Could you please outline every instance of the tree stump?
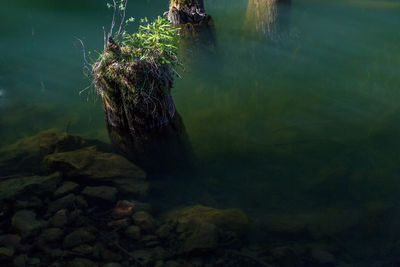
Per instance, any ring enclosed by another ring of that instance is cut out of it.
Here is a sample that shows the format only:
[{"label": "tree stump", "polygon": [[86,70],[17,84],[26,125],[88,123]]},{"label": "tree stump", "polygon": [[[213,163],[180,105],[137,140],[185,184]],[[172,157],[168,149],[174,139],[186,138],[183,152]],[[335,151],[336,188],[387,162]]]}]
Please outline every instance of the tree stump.
[{"label": "tree stump", "polygon": [[205,12],[204,5],[204,0],[171,0],[169,10],[165,14],[170,22],[174,25],[181,25],[189,23],[192,24],[206,24],[210,18]]},{"label": "tree stump", "polygon": [[133,53],[126,47],[120,47],[109,37],[104,53],[103,59],[94,64],[94,84],[102,99],[107,127],[111,141],[122,154],[149,171],[162,170],[184,165],[190,154],[189,144],[182,118],[177,111],[171,93],[173,82],[172,70],[168,64],[154,66],[149,62],[137,59],[133,61],[124,59],[130,57]]}]

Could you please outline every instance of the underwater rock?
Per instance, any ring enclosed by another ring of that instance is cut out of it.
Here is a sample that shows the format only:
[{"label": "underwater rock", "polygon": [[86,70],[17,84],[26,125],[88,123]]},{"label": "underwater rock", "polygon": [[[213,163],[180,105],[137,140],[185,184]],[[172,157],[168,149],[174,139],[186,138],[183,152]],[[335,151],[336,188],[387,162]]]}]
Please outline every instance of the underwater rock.
[{"label": "underwater rock", "polygon": [[82,192],[83,195],[93,198],[98,199],[104,200],[112,202],[116,200],[116,198],[118,191],[114,187],[106,186],[96,186],[94,187],[90,186],[86,186]]},{"label": "underwater rock", "polygon": [[20,244],[21,238],[19,235],[11,234],[7,234],[5,235],[1,235],[0,238],[0,246],[8,247],[10,248],[14,248],[18,246]]},{"label": "underwater rock", "polygon": [[51,203],[50,204],[48,208],[48,212],[51,213],[64,209],[68,209],[69,208],[74,207],[77,202],[77,198],[76,195],[71,193],[72,194],[68,194],[68,195],[56,200]]},{"label": "underwater rock", "polygon": [[272,258],[273,261],[277,263],[281,266],[297,266],[300,261],[299,257],[297,256],[295,251],[292,248],[284,246],[285,247],[277,247],[273,249],[270,251]]},{"label": "underwater rock", "polygon": [[48,176],[42,176],[20,177],[15,177],[9,178],[0,182],[0,200],[11,200],[18,196],[22,194],[26,194],[30,192],[32,193],[39,194],[46,192],[50,192],[54,191],[57,186],[57,184],[61,181],[61,177],[59,173],[55,173]]},{"label": "underwater rock", "polygon": [[183,246],[183,250],[186,254],[196,250],[208,250],[216,248],[218,245],[218,231],[217,227],[213,224],[204,222],[197,223],[187,236],[180,237],[184,240]]},{"label": "underwater rock", "polygon": [[158,240],[157,236],[153,235],[146,235],[142,237],[140,241],[145,247],[154,247],[160,244],[159,240]]},{"label": "underwater rock", "polygon": [[71,193],[79,187],[80,186],[76,183],[69,181],[65,182],[54,192],[54,197],[61,197],[69,193]]},{"label": "underwater rock", "polygon": [[84,245],[80,245],[72,249],[72,252],[79,253],[77,254],[84,255],[88,255],[92,254],[94,249],[92,248],[94,247],[86,244],[82,244]]},{"label": "underwater rock", "polygon": [[24,196],[24,200],[17,200],[14,205],[14,209],[16,210],[23,209],[34,209],[39,208],[43,206],[43,203],[41,199],[37,197],[34,196],[26,200],[25,201],[26,196]]},{"label": "underwater rock", "polygon": [[146,175],[143,170],[138,167],[123,157],[119,155],[111,153],[105,153],[98,151],[94,146],[72,151],[71,152],[57,153],[52,154],[45,157],[42,163],[43,168],[51,173],[54,170],[60,170],[67,178],[75,178],[79,177],[93,180],[106,181],[112,181],[113,179],[124,178],[143,180],[146,179]]},{"label": "underwater rock", "polygon": [[241,210],[233,209],[220,210],[214,208],[197,205],[174,211],[168,214],[166,221],[168,222],[158,229],[156,233],[164,240],[169,243],[177,244],[174,248],[177,254],[187,254],[204,251],[212,251],[218,247],[227,247],[233,245],[239,237],[243,237],[246,234],[249,224],[247,217]]},{"label": "underwater rock", "polygon": [[114,262],[111,263],[108,263],[103,266],[106,267],[121,267],[123,266],[118,263]]},{"label": "underwater rock", "polygon": [[335,263],[336,261],[335,257],[330,253],[327,251],[320,248],[314,247],[313,247],[311,251],[311,256],[312,254],[313,259],[317,261],[317,263],[323,266],[331,264],[329,265],[331,265]]},{"label": "underwater rock", "polygon": [[62,209],[62,210],[57,211],[54,216],[50,220],[53,226],[56,227],[61,227],[65,226],[68,222],[67,210],[66,209]]},{"label": "underwater rock", "polygon": [[146,196],[149,189],[149,184],[147,180],[145,179],[124,178],[118,178],[112,180],[113,185],[116,187],[121,194],[129,195],[130,196],[134,195],[135,196]]},{"label": "underwater rock", "polygon": [[113,219],[114,218],[122,218],[131,216],[134,212],[141,211],[149,211],[151,207],[150,204],[136,201],[120,200],[122,201],[118,201],[112,212]]},{"label": "underwater rock", "polygon": [[148,213],[144,211],[137,211],[132,217],[132,218],[135,224],[141,228],[143,230],[149,232],[153,231],[155,228],[155,221],[153,217]]},{"label": "underwater rock", "polygon": [[116,229],[124,229],[128,227],[130,222],[130,220],[125,218],[126,219],[122,219],[108,222],[107,225],[109,228]]},{"label": "underwater rock", "polygon": [[38,238],[38,243],[41,244],[45,244],[55,242],[59,240],[60,240],[63,235],[63,231],[61,229],[57,228],[50,228],[43,230],[39,237]]},{"label": "underwater rock", "polygon": [[81,137],[65,134],[60,134],[52,130],[41,132],[34,136],[25,138],[22,139],[13,144],[0,148],[0,169],[2,169],[2,174],[6,175],[18,173],[40,173],[40,163],[44,156],[52,153],[69,151],[84,147],[86,142]]},{"label": "underwater rock", "polygon": [[247,217],[245,213],[238,209],[228,209],[222,210],[204,206],[198,205],[189,207],[174,211],[167,215],[168,220],[177,224],[177,232],[183,232],[188,230],[195,229],[196,225],[202,223],[209,223],[214,225],[221,231],[225,231],[232,232],[240,236],[246,233],[249,226],[249,222]]},{"label": "underwater rock", "polygon": [[14,249],[5,247],[0,247],[0,262],[3,261],[9,260],[13,257],[14,253]]},{"label": "underwater rock", "polygon": [[15,267],[25,267],[27,264],[28,256],[24,254],[20,254],[22,255],[19,255],[15,257],[13,262]]},{"label": "underwater rock", "polygon": [[38,232],[38,231],[46,226],[46,223],[43,221],[38,221],[36,218],[36,213],[32,211],[28,210],[21,210],[17,212],[16,212],[12,218],[11,221],[12,227],[18,231],[21,235],[22,237],[26,237],[29,236],[34,233]]},{"label": "underwater rock", "polygon": [[69,234],[64,238],[63,245],[66,248],[70,248],[87,243],[94,241],[96,239],[95,235],[94,235],[85,229],[83,228],[76,230]]},{"label": "underwater rock", "polygon": [[99,265],[97,264],[96,264],[92,261],[88,259],[84,258],[76,258],[69,262],[68,267],[94,267]]},{"label": "underwater rock", "polygon": [[110,250],[103,247],[101,247],[100,251],[101,259],[106,262],[112,262],[116,261],[117,262],[121,260],[123,258],[120,255]]},{"label": "underwater rock", "polygon": [[139,227],[134,225],[131,225],[133,226],[129,226],[126,230],[125,233],[128,238],[135,240],[139,240],[141,237],[141,231]]}]

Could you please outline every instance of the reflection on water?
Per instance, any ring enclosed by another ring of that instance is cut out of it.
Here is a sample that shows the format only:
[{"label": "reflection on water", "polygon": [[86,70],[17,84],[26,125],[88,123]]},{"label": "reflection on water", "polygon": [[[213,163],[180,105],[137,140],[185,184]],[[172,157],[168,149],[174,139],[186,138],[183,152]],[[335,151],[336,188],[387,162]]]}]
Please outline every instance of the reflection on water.
[{"label": "reflection on water", "polygon": [[[247,8],[246,17],[246,23],[254,27],[255,25],[255,30],[264,34],[272,33],[274,25],[277,19],[277,11],[276,0],[250,0]],[[247,30],[251,27],[247,26]]]},{"label": "reflection on water", "polygon": [[287,23],[288,23],[289,16],[288,12],[291,4],[291,0],[249,0],[247,8],[244,27],[245,31],[258,33],[259,36],[264,36],[273,39],[277,38],[276,34],[282,35],[284,27],[288,27]]}]

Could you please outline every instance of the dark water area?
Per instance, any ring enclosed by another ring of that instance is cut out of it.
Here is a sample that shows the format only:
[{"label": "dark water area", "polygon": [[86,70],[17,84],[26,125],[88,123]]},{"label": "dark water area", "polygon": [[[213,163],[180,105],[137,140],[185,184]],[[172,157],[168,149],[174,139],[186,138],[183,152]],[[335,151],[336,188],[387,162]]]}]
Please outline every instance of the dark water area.
[{"label": "dark water area", "polygon": [[[126,248],[145,251],[141,245],[125,248],[123,235],[116,251],[124,251],[122,257],[97,258],[81,252],[34,264],[47,267],[49,262],[68,263],[73,266],[93,266],[83,263],[71,263],[76,257],[89,259],[101,266],[109,262],[117,262],[125,266],[400,266],[400,194],[400,123],[400,2],[396,0],[369,0],[331,1],[297,0],[278,2],[267,0],[205,0],[206,9],[213,19],[213,31],[196,40],[184,39],[180,45],[179,55],[184,65],[172,91],[176,106],[184,122],[194,158],[191,168],[172,167],[172,171],[157,173],[146,170],[150,190],[141,200],[152,205],[152,214],[156,219],[171,210],[192,205],[202,205],[219,209],[241,209],[249,219],[249,228],[245,236],[240,235],[241,245],[220,256],[221,244],[180,256],[175,255],[139,261]],[[38,167],[59,172],[62,160],[50,153],[83,150],[74,164],[79,165],[80,157],[101,170],[90,174],[77,172],[63,173],[62,183],[73,182],[79,184],[68,192],[85,197],[87,202],[80,210],[88,213],[94,225],[108,217],[94,207],[100,205],[105,210],[112,209],[118,200],[135,198],[138,193],[126,189],[126,180],[118,184],[101,175],[102,171],[112,176],[124,171],[142,175],[128,163],[113,165],[124,160],[113,156],[100,99],[90,85],[91,81],[83,75],[83,52],[78,38],[84,42],[86,51],[101,51],[103,47],[103,27],[109,28],[112,14],[102,1],[17,1],[0,2],[0,140],[1,162],[14,156],[16,150],[26,148],[23,165],[17,165],[14,160],[0,166],[0,182],[9,181],[11,177],[36,175]],[[31,207],[42,220],[52,221],[54,203],[62,194],[55,196],[48,189],[30,188],[22,199],[1,199],[0,260],[12,266],[36,266],[29,262],[25,265],[15,265],[14,259],[23,254],[34,259],[46,254],[39,248],[28,250],[13,247],[13,256],[6,256],[4,235],[19,232],[11,220],[20,209],[21,201],[34,202],[36,191],[43,204]],[[168,0],[129,1],[128,16],[154,18],[168,9]],[[30,156],[35,138],[10,148],[10,144],[50,129],[82,137],[86,142],[68,137],[42,136],[40,157]],[[96,178],[119,190],[116,199],[95,201],[92,192],[78,193],[87,187],[98,186]],[[23,242],[34,243],[38,237],[20,234]],[[85,150],[90,145],[97,145],[102,152]],[[68,236],[76,227],[70,225],[63,235]],[[147,236],[157,236],[144,226]],[[32,175],[23,169],[32,164]],[[64,242],[64,251],[73,251],[71,247]],[[89,245],[95,247],[91,236],[87,237]],[[195,208],[194,213],[206,216]],[[118,166],[114,171],[106,166]],[[0,188],[1,194],[10,190]]]}]

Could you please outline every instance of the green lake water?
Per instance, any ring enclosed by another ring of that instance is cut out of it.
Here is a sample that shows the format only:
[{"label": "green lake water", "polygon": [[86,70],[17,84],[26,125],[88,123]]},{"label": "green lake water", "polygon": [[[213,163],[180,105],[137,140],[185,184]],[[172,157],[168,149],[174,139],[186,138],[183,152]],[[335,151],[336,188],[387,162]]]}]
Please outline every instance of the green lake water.
[{"label": "green lake water", "polygon": [[[308,226],[328,246],[335,246],[338,256],[364,266],[386,266],[382,262],[394,253],[392,248],[400,236],[400,2],[396,0],[346,0],[331,1],[299,0],[261,7],[255,4],[262,1],[234,0],[205,0],[207,12],[214,18],[214,40],[203,38],[194,43],[185,41],[181,44],[180,56],[185,65],[179,72],[183,78],[176,79],[173,94],[176,106],[183,119],[196,159],[193,170],[156,176],[154,197],[161,207],[197,203],[218,207],[242,208],[248,215],[255,226],[254,239],[262,244],[307,241],[268,233],[276,222]],[[87,137],[108,141],[101,102],[92,89],[83,90],[91,83],[82,73],[83,60],[82,48],[76,38],[83,39],[87,51],[101,50],[103,43],[103,26],[109,28],[111,15],[102,1],[17,1],[0,2],[0,145],[4,145],[46,129],[56,128]],[[129,16],[153,18],[168,9],[168,3],[164,0],[129,2]]]}]

